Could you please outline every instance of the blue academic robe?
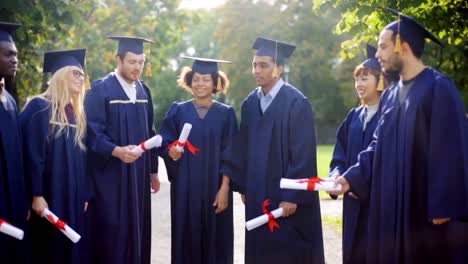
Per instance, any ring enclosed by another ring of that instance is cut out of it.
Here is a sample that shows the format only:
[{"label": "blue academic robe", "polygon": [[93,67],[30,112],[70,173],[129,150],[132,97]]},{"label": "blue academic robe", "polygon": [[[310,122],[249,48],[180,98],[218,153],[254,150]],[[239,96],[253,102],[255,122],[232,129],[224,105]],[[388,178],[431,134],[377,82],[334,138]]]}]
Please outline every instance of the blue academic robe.
[{"label": "blue academic robe", "polygon": [[[51,110],[49,102],[39,98],[35,98],[29,102],[20,116],[20,121],[23,134],[23,143],[26,177],[30,188],[31,196],[42,196],[46,201],[50,210],[82,236],[85,236],[85,219],[84,204],[88,199],[87,180],[85,170],[86,160],[85,151],[79,148],[74,142],[76,130],[73,113],[69,116],[69,124],[61,135],[56,136],[57,128],[53,129],[50,123]],[[49,263],[83,263],[85,244],[80,240],[76,245],[71,241],[56,227],[33,212],[29,221],[31,260],[45,259]]]},{"label": "blue academic robe", "polygon": [[151,137],[155,134],[153,127],[153,107],[149,88],[141,81],[136,82],[137,99],[134,103],[130,101],[113,72],[101,80],[94,82],[86,97],[85,106],[88,122],[88,137],[87,144],[89,153],[88,166],[88,172],[91,176],[94,196],[90,205],[92,241],[92,256],[95,263],[126,263],[130,264],[149,263],[151,258],[151,208],[150,185],[150,173],[157,173],[157,157],[155,150],[144,153],[138,160],[131,164],[127,164],[112,156],[112,151],[116,146],[137,145]]},{"label": "blue academic robe", "polygon": [[200,150],[195,156],[186,149],[180,160],[174,161],[169,157],[167,148],[162,154],[168,169],[168,175],[171,182],[171,224],[172,230],[171,257],[172,263],[185,264],[233,264],[233,221],[232,192],[229,193],[229,207],[220,214],[215,214],[213,203],[222,181],[222,177],[226,170],[226,162],[230,157],[230,151],[233,137],[237,132],[237,123],[234,111],[231,107],[215,101],[203,119],[199,117],[192,100],[173,104],[164,119],[161,131],[164,141],[163,147],[165,148],[179,137],[185,123],[193,124],[188,140]]},{"label": "blue academic robe", "polygon": [[239,136],[235,145],[235,162],[230,171],[232,178],[246,198],[246,220],[252,219],[263,214],[262,205],[266,199],[270,199],[271,203],[269,207],[271,211],[278,208],[280,202],[285,201],[298,204],[295,214],[289,217],[276,219],[281,227],[273,232],[269,230],[268,225],[264,225],[250,231],[246,231],[245,258],[245,263],[324,263],[324,256],[319,199],[317,192],[311,192],[280,189],[280,178],[286,178],[297,179],[317,176],[316,159],[316,146],[313,113],[311,106],[307,98],[298,90],[290,84],[284,84],[265,112],[262,113],[257,92],[259,88],[253,91],[244,101],[242,105],[241,120]]},{"label": "blue academic robe", "polygon": [[[331,171],[336,169],[342,174],[351,166],[355,164],[359,153],[366,148],[373,139],[373,135],[379,119],[379,113],[377,112],[366,125],[366,128],[363,132],[363,118],[364,108],[362,106],[351,110],[346,118],[337,131],[337,137],[332,160],[330,166]],[[345,193],[343,200],[343,236],[342,240],[343,256],[342,254],[343,263],[365,263],[367,242],[366,244],[367,235],[368,201],[359,199]]]},{"label": "blue academic robe", "polygon": [[[28,196],[27,198],[24,178],[20,126],[18,118],[18,111],[16,103],[6,90],[3,90],[7,99],[7,110],[0,103],[0,218],[22,229],[26,228],[25,227],[29,203]],[[4,234],[0,233],[0,259],[2,263],[23,263],[22,257],[24,254],[23,242]]]},{"label": "blue academic robe", "polygon": [[[468,139],[465,135],[467,127],[464,107],[459,94],[452,81],[432,68],[427,68],[415,77],[413,85],[403,102],[399,102],[398,83],[387,90],[382,95],[380,106],[381,118],[375,134],[375,138],[368,149],[359,155],[359,162],[344,174],[350,184],[351,190],[364,199],[368,198],[370,202],[368,234],[368,263],[466,263],[468,243],[466,233],[466,223],[460,222],[459,218],[468,216]],[[453,218],[447,225],[432,225],[431,219],[445,217]]]}]

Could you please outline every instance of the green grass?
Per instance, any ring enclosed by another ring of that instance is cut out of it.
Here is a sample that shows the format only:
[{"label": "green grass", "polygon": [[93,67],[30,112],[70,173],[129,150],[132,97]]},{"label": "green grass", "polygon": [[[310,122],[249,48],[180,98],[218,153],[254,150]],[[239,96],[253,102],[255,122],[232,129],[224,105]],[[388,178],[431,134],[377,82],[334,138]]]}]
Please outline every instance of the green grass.
[{"label": "green grass", "polygon": [[329,167],[334,147],[333,145],[318,145],[317,148],[317,162],[318,176],[321,177],[327,177],[329,173]]},{"label": "green grass", "polygon": [[[333,152],[334,146],[332,145],[318,145],[317,148],[317,164],[318,176],[324,178],[322,177],[327,177],[329,173],[329,167]],[[320,199],[330,199],[330,196],[325,192],[320,191],[319,194]]]}]

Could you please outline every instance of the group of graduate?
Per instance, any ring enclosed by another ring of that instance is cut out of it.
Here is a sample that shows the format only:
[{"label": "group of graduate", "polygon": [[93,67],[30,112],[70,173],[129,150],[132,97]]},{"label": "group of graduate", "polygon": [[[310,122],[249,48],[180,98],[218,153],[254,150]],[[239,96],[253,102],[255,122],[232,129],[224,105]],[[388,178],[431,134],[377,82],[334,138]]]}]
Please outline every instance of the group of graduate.
[{"label": "group of graduate", "polygon": [[[44,54],[43,72],[51,75],[44,93],[30,97],[21,114],[9,93],[6,80],[16,77],[18,51],[12,37],[19,24],[0,23],[0,156],[0,218],[26,231],[23,242],[0,233],[0,263],[100,263],[119,264],[150,263],[151,253],[157,257],[158,252],[151,252],[151,191],[159,191],[158,156],[163,157],[171,186],[171,262],[181,264],[232,264],[234,244],[232,194],[239,191],[245,206],[246,221],[279,207],[283,208],[283,217],[276,219],[279,228],[271,230],[267,224],[246,232],[244,263],[325,263],[318,192],[280,189],[280,178],[299,179],[317,176],[314,116],[310,101],[295,87],[281,78],[286,60],[293,54],[296,46],[279,41],[258,37],[253,45],[252,73],[258,86],[243,100],[239,125],[233,108],[214,99],[214,94],[227,92],[230,80],[218,65],[229,61],[191,57],[193,64],[182,68],[177,84],[194,96],[191,100],[173,103],[167,112],[159,132],[163,137],[162,147],[141,153],[132,151],[137,145],[156,134],[151,89],[140,79],[145,63],[143,43],[153,41],[137,37],[113,36],[108,38],[118,41],[115,70],[85,89],[85,49],[50,51]],[[329,193],[333,198],[343,194],[343,263],[464,263],[468,256],[468,124],[460,95],[451,80],[433,68],[424,65],[421,59],[426,39],[441,43],[413,18],[394,11],[399,19],[385,27],[379,36],[378,49],[368,46],[368,58],[354,69],[355,88],[362,105],[351,110],[337,132],[337,141],[329,169],[343,189]],[[43,217],[47,207],[83,236],[76,245]],[[193,125],[188,139],[182,147],[177,140],[185,123]]]}]

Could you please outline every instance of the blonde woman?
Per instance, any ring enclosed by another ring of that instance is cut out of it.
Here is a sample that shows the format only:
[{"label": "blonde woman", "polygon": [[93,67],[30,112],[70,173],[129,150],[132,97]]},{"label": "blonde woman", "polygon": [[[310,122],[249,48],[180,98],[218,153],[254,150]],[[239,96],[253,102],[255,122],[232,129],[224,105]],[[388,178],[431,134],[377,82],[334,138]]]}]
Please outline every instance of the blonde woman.
[{"label": "blonde woman", "polygon": [[83,106],[85,75],[83,69],[86,50],[82,49],[72,50],[46,52],[44,58],[44,72],[52,74],[46,91],[30,100],[21,114],[20,119],[23,135],[26,178],[29,185],[32,198],[32,213],[30,221],[30,235],[32,259],[38,260],[42,259],[49,263],[83,263],[83,258],[84,239],[75,245],[57,229],[44,218],[44,210],[48,208],[80,234],[84,235],[84,218],[88,200],[87,183],[85,171],[86,151],[84,143],[86,127],[86,119]]}]

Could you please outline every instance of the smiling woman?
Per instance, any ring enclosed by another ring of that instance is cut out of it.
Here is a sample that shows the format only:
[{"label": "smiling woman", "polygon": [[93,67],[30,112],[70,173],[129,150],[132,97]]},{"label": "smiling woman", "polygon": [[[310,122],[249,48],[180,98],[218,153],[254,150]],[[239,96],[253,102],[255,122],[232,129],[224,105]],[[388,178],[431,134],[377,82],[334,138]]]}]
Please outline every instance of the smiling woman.
[{"label": "smiling woman", "polygon": [[226,0],[212,0],[208,1],[204,0],[184,0],[179,4],[179,9],[209,9],[218,7],[224,4]]}]

